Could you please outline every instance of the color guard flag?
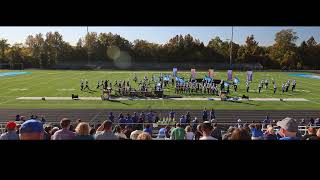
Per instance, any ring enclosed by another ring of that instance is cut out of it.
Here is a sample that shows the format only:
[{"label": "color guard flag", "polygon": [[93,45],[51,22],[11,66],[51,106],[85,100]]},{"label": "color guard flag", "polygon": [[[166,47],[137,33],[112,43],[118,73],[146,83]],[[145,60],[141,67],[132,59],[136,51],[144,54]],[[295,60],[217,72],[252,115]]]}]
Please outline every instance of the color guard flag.
[{"label": "color guard flag", "polygon": [[232,80],[232,70],[228,70],[227,77],[228,75],[228,80]]},{"label": "color guard flag", "polygon": [[173,68],[173,77],[176,77],[177,75],[177,68]]},{"label": "color guard flag", "polygon": [[253,77],[253,72],[251,71],[247,71],[247,81],[252,81]]},{"label": "color guard flag", "polygon": [[196,69],[191,69],[191,75],[192,79],[195,79],[196,77]]},{"label": "color guard flag", "polygon": [[236,77],[235,76],[234,83],[235,84],[239,84],[240,82],[240,80]]}]

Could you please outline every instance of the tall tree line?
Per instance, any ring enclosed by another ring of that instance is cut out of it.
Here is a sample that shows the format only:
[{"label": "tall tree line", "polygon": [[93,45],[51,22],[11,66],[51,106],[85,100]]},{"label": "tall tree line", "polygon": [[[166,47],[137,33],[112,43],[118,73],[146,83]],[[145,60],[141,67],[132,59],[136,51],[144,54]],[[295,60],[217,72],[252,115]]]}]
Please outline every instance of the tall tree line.
[{"label": "tall tree line", "polygon": [[[191,62],[205,63],[209,62],[224,63],[229,63],[230,47],[230,42],[222,40],[218,37],[214,37],[209,41],[207,45],[190,35],[177,35],[169,39],[167,43],[163,44],[152,43],[142,39],[138,39],[131,42],[117,34],[107,33],[102,33],[98,34],[94,32],[89,33],[79,39],[76,45],[72,46],[67,42],[63,40],[63,36],[58,32],[49,32],[44,35],[40,33],[35,35],[31,35],[27,36],[24,44],[16,44],[10,45],[6,39],[0,39],[0,63],[8,63],[10,64],[21,63],[25,64],[25,67],[46,68],[65,63],[83,63],[90,59],[90,62],[102,62],[111,61],[114,59],[107,54],[108,49],[116,47],[121,52],[129,53],[133,60],[142,60],[146,61],[153,59],[160,61]],[[316,69],[320,69],[320,46],[312,36],[297,46],[295,41],[299,38],[292,29],[285,29],[275,34],[275,43],[270,46],[260,46],[253,35],[246,37],[245,44],[240,45],[233,42],[232,47],[232,51],[233,63],[259,63],[267,68]]]}]

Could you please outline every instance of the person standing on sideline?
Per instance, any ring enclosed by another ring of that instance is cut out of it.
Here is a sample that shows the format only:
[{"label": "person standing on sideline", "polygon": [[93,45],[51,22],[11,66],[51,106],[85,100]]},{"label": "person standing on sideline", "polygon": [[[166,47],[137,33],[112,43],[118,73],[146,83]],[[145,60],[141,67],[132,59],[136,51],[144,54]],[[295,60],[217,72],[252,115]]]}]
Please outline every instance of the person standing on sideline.
[{"label": "person standing on sideline", "polygon": [[203,121],[207,121],[208,117],[208,113],[206,109],[207,108],[204,108],[203,113]]},{"label": "person standing on sideline", "polygon": [[262,88],[262,84],[260,83],[259,83],[258,88],[259,90],[259,94]]}]

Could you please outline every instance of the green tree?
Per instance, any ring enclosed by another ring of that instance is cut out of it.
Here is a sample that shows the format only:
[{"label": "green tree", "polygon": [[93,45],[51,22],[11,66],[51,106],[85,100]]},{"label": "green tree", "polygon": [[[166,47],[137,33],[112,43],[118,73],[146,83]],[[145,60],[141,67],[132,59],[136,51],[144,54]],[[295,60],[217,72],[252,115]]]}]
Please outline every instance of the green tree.
[{"label": "green tree", "polygon": [[5,53],[6,49],[10,48],[9,47],[9,44],[8,44],[6,39],[0,39],[0,62],[1,62],[5,61],[6,57],[5,58]]},{"label": "green tree", "polygon": [[23,63],[23,58],[24,60],[22,49],[22,44],[14,44],[10,49],[8,52],[9,62],[10,66],[13,67],[17,63]]},{"label": "green tree", "polygon": [[[269,56],[270,54],[271,59],[273,59],[277,61],[281,66],[288,65],[288,62],[294,62],[290,60],[289,59],[294,56],[292,55],[296,56],[297,49],[295,43],[295,42],[298,38],[298,36],[296,36],[296,32],[295,32],[291,29],[288,29],[284,30],[280,30],[282,31],[276,33],[275,38],[275,43],[272,47]],[[292,65],[289,66],[295,66],[296,64]]]},{"label": "green tree", "polygon": [[46,54],[45,49],[45,41],[42,34],[40,33],[34,36],[30,35],[26,38],[26,42],[24,43],[28,46],[27,47],[31,49],[32,53],[32,58],[36,60],[40,66],[41,69],[42,67],[42,65],[47,63],[42,63],[44,54]]}]

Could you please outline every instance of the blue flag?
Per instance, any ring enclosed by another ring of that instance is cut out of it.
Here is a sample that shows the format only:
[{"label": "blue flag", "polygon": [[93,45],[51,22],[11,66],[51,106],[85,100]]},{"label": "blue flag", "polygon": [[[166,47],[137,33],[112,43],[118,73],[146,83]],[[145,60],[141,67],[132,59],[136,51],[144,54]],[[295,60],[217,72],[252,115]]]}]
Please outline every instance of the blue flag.
[{"label": "blue flag", "polygon": [[234,83],[235,84],[239,84],[240,82],[240,80],[236,77],[235,76]]}]

